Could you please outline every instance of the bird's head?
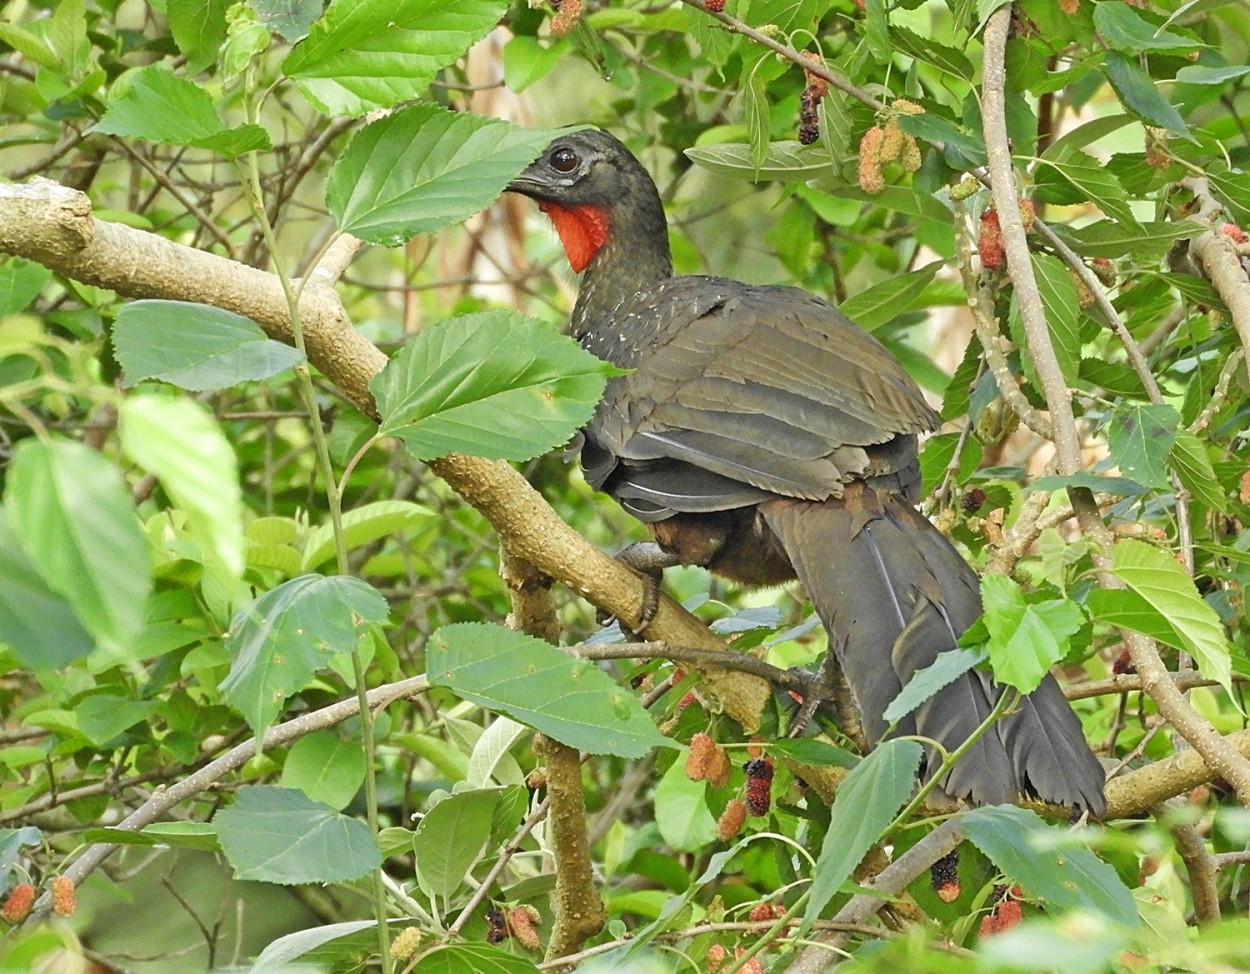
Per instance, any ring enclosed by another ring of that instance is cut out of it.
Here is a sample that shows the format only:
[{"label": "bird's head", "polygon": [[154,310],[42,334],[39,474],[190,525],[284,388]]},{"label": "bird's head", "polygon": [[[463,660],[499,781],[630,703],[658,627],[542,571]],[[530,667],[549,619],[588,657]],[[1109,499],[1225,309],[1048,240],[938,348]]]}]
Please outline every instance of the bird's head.
[{"label": "bird's head", "polygon": [[657,190],[650,176],[622,142],[606,132],[588,129],[562,134],[553,140],[538,159],[524,170],[506,189],[534,198],[554,224],[574,271],[581,272],[599,250],[607,244],[616,228],[645,212],[650,219],[660,221],[660,233],[664,235],[663,212]]}]

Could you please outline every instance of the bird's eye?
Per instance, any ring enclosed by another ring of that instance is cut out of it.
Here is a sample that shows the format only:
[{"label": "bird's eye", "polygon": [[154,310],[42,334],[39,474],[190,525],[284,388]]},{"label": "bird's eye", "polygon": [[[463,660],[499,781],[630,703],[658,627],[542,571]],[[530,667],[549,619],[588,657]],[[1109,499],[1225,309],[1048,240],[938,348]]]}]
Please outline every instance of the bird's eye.
[{"label": "bird's eye", "polygon": [[552,167],[558,172],[567,174],[571,172],[577,167],[579,160],[577,154],[572,150],[566,147],[562,147],[553,152],[550,161]]}]

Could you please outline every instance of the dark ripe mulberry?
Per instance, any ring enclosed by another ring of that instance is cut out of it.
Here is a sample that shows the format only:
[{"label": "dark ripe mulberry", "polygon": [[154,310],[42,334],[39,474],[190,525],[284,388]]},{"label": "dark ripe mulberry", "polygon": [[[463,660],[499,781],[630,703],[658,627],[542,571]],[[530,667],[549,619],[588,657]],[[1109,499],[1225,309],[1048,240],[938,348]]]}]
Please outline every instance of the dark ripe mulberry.
[{"label": "dark ripe mulberry", "polygon": [[953,902],[960,896],[961,890],[958,872],[958,851],[955,850],[934,862],[930,869],[931,886],[941,900],[947,903]]},{"label": "dark ripe mulberry", "polygon": [[802,145],[811,145],[819,139],[819,105],[823,92],[818,90],[814,85],[809,84],[801,94],[800,103],[800,123],[798,131],[798,139]]},{"label": "dark ripe mulberry", "polygon": [[980,488],[972,488],[965,493],[962,498],[961,505],[965,513],[970,514],[976,513],[986,501],[987,496],[984,490]]},{"label": "dark ripe mulberry", "polygon": [[765,757],[748,761],[744,769],[747,775],[746,796],[745,800],[747,809],[753,816],[760,817],[768,814],[771,802],[771,787],[774,771],[773,761]]},{"label": "dark ripe mulberry", "polygon": [[492,909],[485,912],[485,919],[488,925],[487,942],[491,944],[497,944],[503,942],[508,936],[508,931],[504,913],[499,910]]}]

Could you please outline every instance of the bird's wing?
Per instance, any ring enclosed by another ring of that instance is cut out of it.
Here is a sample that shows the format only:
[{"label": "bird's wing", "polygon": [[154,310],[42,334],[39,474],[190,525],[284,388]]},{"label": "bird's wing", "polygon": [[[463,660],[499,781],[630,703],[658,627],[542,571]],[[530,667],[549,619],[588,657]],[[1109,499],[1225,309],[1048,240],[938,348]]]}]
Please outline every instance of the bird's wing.
[{"label": "bird's wing", "polygon": [[[688,483],[688,464],[729,481],[788,496],[818,499],[839,494],[842,484],[864,476],[895,472],[914,461],[913,434],[936,426],[936,418],[913,381],[889,351],[828,304],[796,288],[750,286],[715,278],[682,278],[664,282],[662,292],[644,292],[622,310],[619,342],[634,373],[613,380],[587,433],[600,450],[615,457],[613,494],[639,470],[648,469],[649,491],[671,494],[675,510],[691,510],[688,498],[704,486]],[[718,482],[708,492],[734,495]]]}]

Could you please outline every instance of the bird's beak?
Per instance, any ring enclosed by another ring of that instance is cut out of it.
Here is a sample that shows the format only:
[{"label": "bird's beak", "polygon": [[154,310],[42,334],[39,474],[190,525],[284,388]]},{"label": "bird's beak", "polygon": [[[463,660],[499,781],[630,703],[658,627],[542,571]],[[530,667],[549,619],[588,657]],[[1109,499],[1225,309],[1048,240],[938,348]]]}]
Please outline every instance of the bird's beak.
[{"label": "bird's beak", "polygon": [[536,167],[531,165],[505,187],[505,191],[517,193],[535,198],[541,198],[544,185],[536,176]]}]

